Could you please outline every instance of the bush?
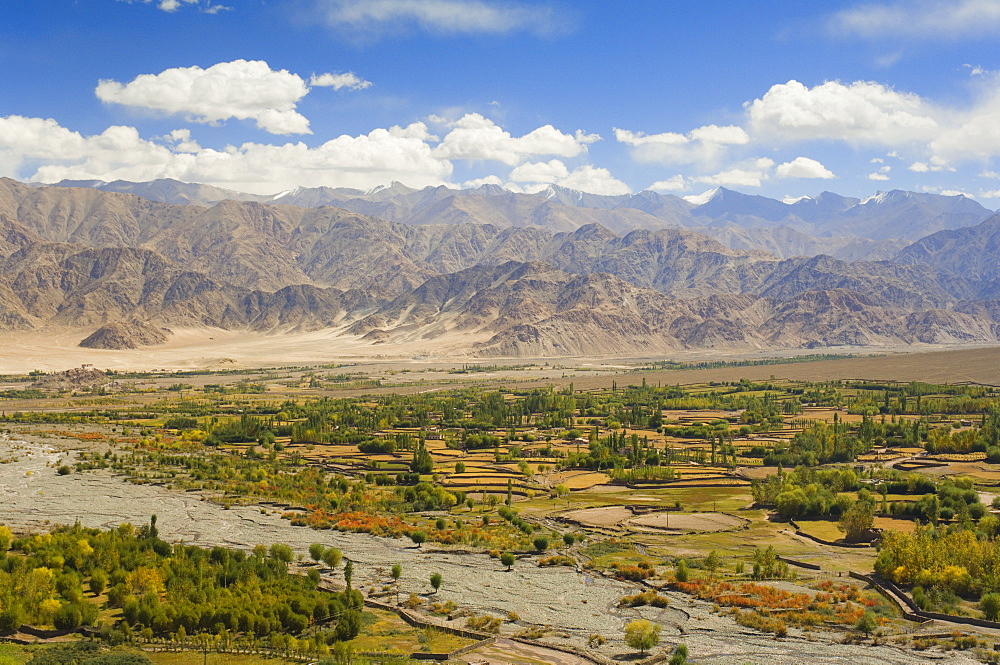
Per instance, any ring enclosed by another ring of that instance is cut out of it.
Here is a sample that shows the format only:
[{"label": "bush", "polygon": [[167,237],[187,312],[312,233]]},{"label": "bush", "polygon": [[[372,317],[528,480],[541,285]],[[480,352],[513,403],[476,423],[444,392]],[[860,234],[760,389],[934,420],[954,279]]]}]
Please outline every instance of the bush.
[{"label": "bush", "polygon": [[669,606],[669,600],[654,590],[648,590],[638,594],[623,597],[619,602],[619,607],[632,607],[651,606],[659,608],[664,608]]},{"label": "bush", "polygon": [[777,637],[787,637],[787,625],[780,619],[765,616],[753,611],[742,612],[738,610],[735,615],[736,622],[740,625],[764,632],[768,632],[772,633]]},{"label": "bush", "polygon": [[990,621],[997,621],[1000,617],[1000,593],[985,593],[980,600],[980,607],[983,612],[986,619]]},{"label": "bush", "polygon": [[533,544],[537,552],[544,552],[548,548],[549,544],[549,539],[544,536],[539,536],[533,539]]},{"label": "bush", "polygon": [[473,615],[468,617],[466,623],[466,627],[472,630],[495,634],[499,633],[503,621],[501,618],[488,615]]}]

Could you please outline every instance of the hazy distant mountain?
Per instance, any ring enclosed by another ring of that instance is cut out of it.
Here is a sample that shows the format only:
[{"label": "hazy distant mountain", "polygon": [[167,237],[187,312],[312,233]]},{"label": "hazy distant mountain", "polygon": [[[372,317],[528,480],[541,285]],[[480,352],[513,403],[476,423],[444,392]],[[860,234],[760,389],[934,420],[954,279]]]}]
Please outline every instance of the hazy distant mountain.
[{"label": "hazy distant mountain", "polygon": [[396,182],[369,190],[321,187],[297,188],[267,196],[246,194],[219,188],[164,179],[146,183],[83,181],[63,181],[59,186],[75,186],[137,195],[158,202],[209,206],[224,200],[247,201],[312,208],[334,206],[357,213],[412,225],[449,224],[489,224],[499,227],[537,227],[551,232],[568,231],[596,223],[622,235],[636,229],[689,228],[710,235],[731,249],[765,251],[782,258],[828,254],[846,261],[890,259],[909,243],[933,232],[975,225],[993,213],[967,197],[899,191],[882,192],[862,200],[826,192],[785,202],[720,188],[687,199],[649,191],[617,196],[593,195],[552,185],[534,194],[518,194],[492,184],[472,189],[451,189],[443,186],[413,189]]},{"label": "hazy distant mountain", "polygon": [[[76,329],[88,345],[122,348],[161,343],[172,327],[207,326],[268,332],[333,328],[372,345],[424,341],[488,355],[651,353],[680,348],[743,348],[997,341],[1000,291],[989,257],[997,221],[935,235],[914,245],[936,251],[905,250],[906,260],[849,262],[825,255],[784,258],[756,250],[731,249],[702,233],[675,227],[637,208],[574,207],[559,202],[572,194],[553,188],[551,199],[490,188],[461,193],[443,188],[409,189],[397,184],[364,194],[353,190],[303,190],[282,196],[333,196],[448,223],[401,223],[332,206],[304,207],[227,199],[212,205],[176,205],[95,188],[33,187],[0,178],[0,329],[45,330],[55,327]],[[760,244],[798,243],[804,250],[820,240],[783,225],[748,230],[732,225],[709,228],[733,242],[755,237]],[[904,196],[855,203],[831,194],[810,208],[813,218],[887,205]],[[650,212],[669,210],[675,199],[646,193],[629,197],[579,197],[580,205],[646,204]],[[756,199],[746,207],[757,216],[800,205]],[[967,206],[963,202],[919,199],[921,210],[952,208],[952,222]],[[628,221],[659,226],[618,230],[587,220],[596,218],[627,226]],[[716,198],[709,195],[704,203],[675,205],[672,211],[696,211]],[[746,198],[724,192],[721,200],[732,209]],[[829,236],[825,241],[846,251],[854,241]],[[964,263],[974,266],[962,272],[952,265]]]},{"label": "hazy distant mountain", "polygon": [[976,280],[991,281],[1000,280],[1000,215],[995,215],[975,226],[953,230],[940,231],[921,239],[900,252],[896,260],[908,264],[925,264],[954,275]]},{"label": "hazy distant mountain", "polygon": [[788,226],[783,225],[769,228],[746,228],[735,226],[713,227],[697,227],[692,230],[708,235],[728,247],[737,250],[756,250],[768,252],[780,258],[826,254],[845,261],[876,260],[887,260],[896,256],[910,242],[898,239],[875,240],[859,237],[829,236],[813,236]]},{"label": "hazy distant mountain", "polygon": [[63,180],[54,186],[98,189],[102,191],[133,194],[153,201],[176,204],[211,205],[224,200],[255,201],[266,201],[271,197],[242,193],[209,185],[185,183],[171,179],[160,179],[148,182],[133,182],[120,180],[109,182],[94,180]]}]

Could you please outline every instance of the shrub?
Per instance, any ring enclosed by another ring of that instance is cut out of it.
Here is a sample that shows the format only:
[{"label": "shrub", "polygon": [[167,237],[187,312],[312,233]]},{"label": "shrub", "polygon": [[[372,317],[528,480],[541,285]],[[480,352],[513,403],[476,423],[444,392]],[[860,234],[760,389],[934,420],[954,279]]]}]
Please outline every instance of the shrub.
[{"label": "shrub", "polygon": [[756,612],[750,611],[745,612],[737,611],[735,615],[736,622],[740,625],[764,632],[769,632],[778,637],[787,637],[787,626],[783,620],[762,615]]},{"label": "shrub", "polygon": [[997,621],[1000,617],[1000,593],[985,593],[980,600],[980,607],[983,612],[986,619],[992,621]]},{"label": "shrub", "polygon": [[488,615],[473,615],[467,618],[466,627],[472,630],[494,634],[499,633],[502,622],[501,618]]},{"label": "shrub", "polygon": [[654,590],[648,590],[638,594],[623,597],[619,602],[619,607],[630,607],[651,606],[661,608],[669,607],[669,600]]}]

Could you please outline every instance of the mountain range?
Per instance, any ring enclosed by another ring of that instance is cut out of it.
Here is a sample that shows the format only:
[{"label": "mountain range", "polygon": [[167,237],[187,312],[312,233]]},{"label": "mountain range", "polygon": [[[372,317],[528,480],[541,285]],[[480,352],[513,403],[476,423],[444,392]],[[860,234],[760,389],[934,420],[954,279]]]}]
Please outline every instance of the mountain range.
[{"label": "mountain range", "polygon": [[163,343],[174,328],[209,327],[270,333],[334,329],[348,339],[388,349],[416,343],[485,356],[649,355],[694,348],[741,349],[997,342],[1000,336],[1000,217],[968,198],[895,191],[860,199],[829,194],[786,202],[720,189],[688,199],[648,192],[611,198],[551,187],[535,194],[514,193],[492,185],[464,191],[435,186],[416,191],[397,183],[367,191],[323,188],[301,189],[265,197],[167,180],[144,183],[64,182],[57,186],[29,185],[0,178],[0,329],[43,332],[57,328],[78,331],[83,346],[129,348]]}]

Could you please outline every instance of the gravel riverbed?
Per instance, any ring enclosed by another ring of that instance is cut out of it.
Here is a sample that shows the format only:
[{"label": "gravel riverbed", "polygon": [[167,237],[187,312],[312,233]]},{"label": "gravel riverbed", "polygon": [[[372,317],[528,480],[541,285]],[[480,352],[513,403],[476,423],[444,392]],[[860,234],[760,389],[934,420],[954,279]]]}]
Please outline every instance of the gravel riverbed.
[{"label": "gravel riverbed", "polygon": [[837,635],[794,636],[780,640],[740,628],[731,619],[712,613],[710,605],[671,593],[672,606],[662,611],[649,608],[622,610],[614,607],[620,597],[635,590],[630,584],[561,567],[538,567],[532,558],[518,561],[511,572],[486,555],[419,550],[408,541],[295,527],[265,506],[223,507],[194,492],[173,491],[161,486],[132,484],[106,471],[58,475],[56,466],[73,455],[57,443],[22,441],[0,434],[0,523],[20,531],[41,531],[54,524],[71,524],[78,520],[87,527],[112,528],[124,522],[143,524],[155,513],[161,538],[204,546],[251,548],[257,544],[287,543],[302,554],[314,541],[340,548],[355,564],[354,582],[357,587],[381,586],[394,563],[403,565],[402,593],[428,593],[430,573],[441,572],[444,582],[436,599],[453,600],[463,607],[500,614],[515,611],[524,622],[551,626],[554,630],[547,639],[555,643],[582,646],[589,634],[600,633],[611,640],[602,651],[608,656],[630,652],[621,641],[624,623],[641,616],[663,624],[663,642],[684,642],[699,663],[739,664],[752,663],[800,665],[804,663],[911,664],[944,660],[955,663],[976,663],[960,654],[924,654],[892,648],[840,644],[830,641]]}]

